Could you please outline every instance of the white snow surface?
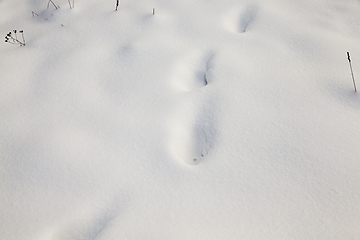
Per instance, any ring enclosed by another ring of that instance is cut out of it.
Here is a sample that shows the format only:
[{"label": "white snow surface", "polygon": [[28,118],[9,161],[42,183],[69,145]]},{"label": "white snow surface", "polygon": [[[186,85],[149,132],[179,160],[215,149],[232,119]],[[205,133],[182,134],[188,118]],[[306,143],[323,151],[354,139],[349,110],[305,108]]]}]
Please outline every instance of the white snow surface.
[{"label": "white snow surface", "polygon": [[12,45],[4,42],[0,44],[0,240],[39,240],[186,239],[299,240],[360,239],[360,94],[354,91],[346,51],[350,51],[355,80],[360,74],[360,1],[356,0],[180,0],[121,0],[118,11],[114,11],[116,1],[76,0],[71,10],[67,0],[52,0],[60,8],[56,9],[45,0],[0,0],[0,32],[3,36],[15,29],[24,31],[26,46]]}]

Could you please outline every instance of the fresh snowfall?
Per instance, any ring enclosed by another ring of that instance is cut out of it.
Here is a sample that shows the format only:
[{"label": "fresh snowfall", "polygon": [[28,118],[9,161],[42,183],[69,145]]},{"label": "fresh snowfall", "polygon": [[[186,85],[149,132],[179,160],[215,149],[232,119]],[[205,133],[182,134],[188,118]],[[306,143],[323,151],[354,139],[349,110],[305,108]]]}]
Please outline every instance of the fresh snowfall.
[{"label": "fresh snowfall", "polygon": [[273,240],[360,240],[360,0],[121,0],[117,6],[117,0],[0,0],[0,33],[3,40],[0,45],[0,240]]}]

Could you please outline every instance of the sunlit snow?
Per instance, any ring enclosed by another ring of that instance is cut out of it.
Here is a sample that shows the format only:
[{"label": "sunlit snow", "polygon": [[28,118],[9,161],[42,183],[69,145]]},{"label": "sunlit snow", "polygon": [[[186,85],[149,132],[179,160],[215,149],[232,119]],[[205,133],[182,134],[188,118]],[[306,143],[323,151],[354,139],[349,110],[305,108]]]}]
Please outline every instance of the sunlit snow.
[{"label": "sunlit snow", "polygon": [[71,10],[67,0],[52,0],[58,9],[46,0],[0,0],[0,32],[4,38],[10,31],[21,40],[19,31],[23,30],[26,46],[1,42],[0,47],[0,240],[108,240],[112,239],[247,240],[299,240],[360,239],[360,92],[355,93],[346,52],[350,52],[355,79],[360,87],[360,0],[287,0],[121,0],[116,12],[116,1],[88,0],[70,0]]}]

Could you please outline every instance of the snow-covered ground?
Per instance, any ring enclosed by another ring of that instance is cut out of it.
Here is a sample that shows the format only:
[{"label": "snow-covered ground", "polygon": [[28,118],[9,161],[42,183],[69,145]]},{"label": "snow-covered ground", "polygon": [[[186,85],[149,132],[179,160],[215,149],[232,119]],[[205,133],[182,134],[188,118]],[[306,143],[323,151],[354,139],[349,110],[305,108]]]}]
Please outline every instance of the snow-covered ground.
[{"label": "snow-covered ground", "polygon": [[303,240],[360,239],[360,94],[354,91],[346,51],[350,51],[355,80],[360,76],[360,2],[356,0],[253,0],[121,0],[118,12],[114,11],[116,1],[76,0],[71,10],[67,0],[52,0],[60,8],[56,9],[46,0],[0,0],[0,33],[5,37],[12,29],[23,30],[27,46],[12,45],[4,42],[0,44],[0,240],[32,240],[187,239],[191,240],[210,239]]}]

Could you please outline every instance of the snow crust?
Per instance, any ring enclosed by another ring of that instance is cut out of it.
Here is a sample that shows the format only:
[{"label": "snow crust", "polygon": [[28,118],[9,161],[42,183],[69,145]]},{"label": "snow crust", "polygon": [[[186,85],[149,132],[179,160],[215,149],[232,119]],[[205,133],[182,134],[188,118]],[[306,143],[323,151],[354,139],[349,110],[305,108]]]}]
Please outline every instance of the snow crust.
[{"label": "snow crust", "polygon": [[116,2],[95,0],[75,1],[75,8],[70,10],[67,0],[53,0],[60,8],[47,7],[47,0],[0,0],[0,33],[4,36],[14,29],[23,30],[27,45],[22,47],[5,43],[0,44],[0,239],[14,240],[205,239],[325,239],[360,239],[360,97],[353,87],[346,52],[351,53],[355,79],[360,75],[360,2],[355,0],[282,1],[278,0],[153,0],[121,1],[118,11],[114,11]]}]

